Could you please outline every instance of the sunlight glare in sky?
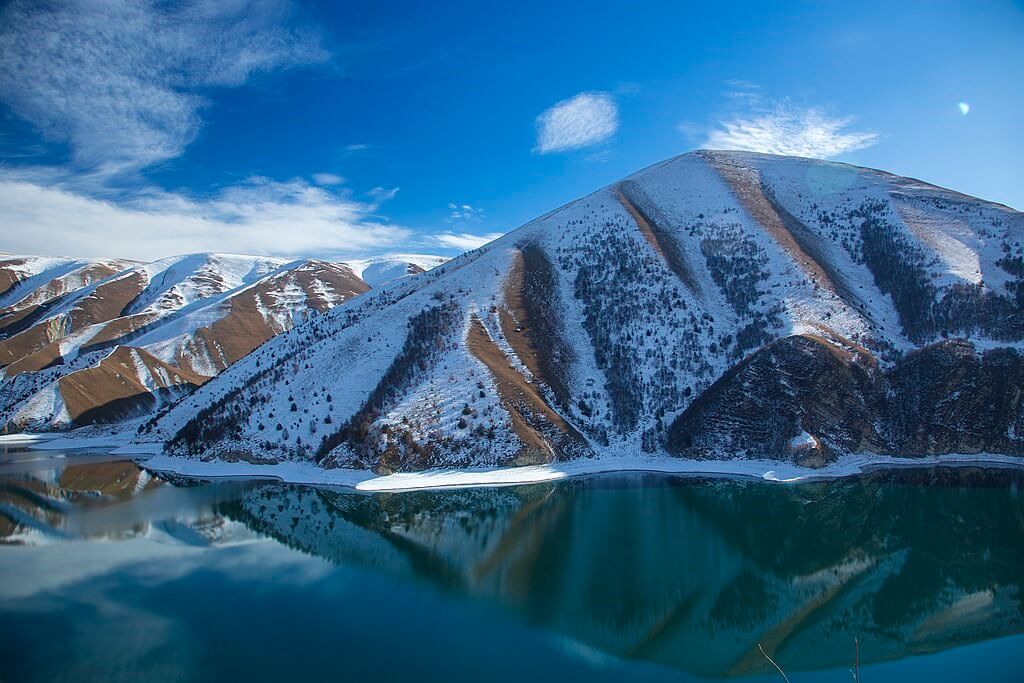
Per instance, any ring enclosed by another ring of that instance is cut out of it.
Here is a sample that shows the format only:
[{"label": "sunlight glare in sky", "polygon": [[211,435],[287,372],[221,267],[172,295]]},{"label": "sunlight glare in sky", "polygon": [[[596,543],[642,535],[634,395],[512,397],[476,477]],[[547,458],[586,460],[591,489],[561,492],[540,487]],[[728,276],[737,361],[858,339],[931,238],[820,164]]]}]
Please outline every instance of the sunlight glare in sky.
[{"label": "sunlight glare in sky", "polygon": [[965,102],[959,102],[957,106],[961,114],[965,116],[969,113],[970,109],[970,105]]}]

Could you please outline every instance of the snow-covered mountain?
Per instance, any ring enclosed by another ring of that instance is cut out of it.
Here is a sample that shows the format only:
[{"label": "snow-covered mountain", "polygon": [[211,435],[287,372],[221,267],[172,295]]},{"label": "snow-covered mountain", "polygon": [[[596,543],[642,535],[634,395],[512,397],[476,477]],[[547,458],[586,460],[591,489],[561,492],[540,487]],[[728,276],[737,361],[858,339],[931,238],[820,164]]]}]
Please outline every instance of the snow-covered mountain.
[{"label": "snow-covered mountain", "polygon": [[410,275],[414,275],[431,269],[445,262],[448,257],[416,254],[400,254],[396,255],[359,260],[350,260],[345,263],[369,285],[373,287]]},{"label": "snow-covered mountain", "polygon": [[4,374],[0,390],[0,426],[9,429],[49,429],[120,420],[154,408],[205,382],[270,338],[371,288],[356,272],[377,269],[375,283],[421,270],[420,262],[431,263],[425,256],[408,262],[392,257],[349,264],[312,260],[291,261],[265,257],[202,253],[167,258],[151,263],[3,255],[0,259],[0,364]]},{"label": "snow-covered mountain", "polygon": [[842,164],[748,153],[701,151],[669,159],[572,203],[411,280],[393,282],[282,334],[148,423],[140,438],[168,442],[169,452],[183,456],[269,462],[314,460],[324,467],[360,467],[385,472],[443,466],[494,466],[649,453],[705,458],[776,458],[816,467],[852,451],[900,455],[989,452],[1024,454],[1024,423],[1018,402],[1024,386],[1020,348],[1024,333],[1024,216],[1012,209],[906,178]]}]

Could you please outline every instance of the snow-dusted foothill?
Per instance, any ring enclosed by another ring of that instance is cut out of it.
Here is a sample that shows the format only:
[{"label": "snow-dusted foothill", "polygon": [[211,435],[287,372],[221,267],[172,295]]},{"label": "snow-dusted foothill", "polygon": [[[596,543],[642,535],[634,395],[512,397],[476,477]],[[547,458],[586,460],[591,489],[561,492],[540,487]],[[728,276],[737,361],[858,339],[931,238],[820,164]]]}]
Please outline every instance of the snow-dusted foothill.
[{"label": "snow-dusted foothill", "polygon": [[437,261],[437,257],[384,257],[351,263],[205,253],[171,257],[148,263],[113,260],[82,260],[0,254],[0,428],[7,431],[64,429],[98,423],[124,423],[173,402],[252,351],[265,341],[372,288],[358,273],[373,272],[375,284],[420,272]]}]

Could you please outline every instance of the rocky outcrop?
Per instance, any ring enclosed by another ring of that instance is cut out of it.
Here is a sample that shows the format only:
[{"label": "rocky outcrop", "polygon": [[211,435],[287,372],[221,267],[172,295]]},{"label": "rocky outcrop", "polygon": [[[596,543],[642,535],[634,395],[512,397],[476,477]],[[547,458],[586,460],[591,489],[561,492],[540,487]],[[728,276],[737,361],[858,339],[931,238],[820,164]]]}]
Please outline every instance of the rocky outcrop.
[{"label": "rocky outcrop", "polygon": [[888,408],[888,418],[892,428],[891,452],[901,455],[920,455],[987,452],[1024,455],[1024,419],[1020,412],[1021,395],[1024,388],[1024,360],[1019,352],[1011,348],[993,349],[980,354],[970,342],[952,340],[926,347],[905,357],[888,376],[891,398]]},{"label": "rocky outcrop", "polygon": [[810,335],[795,335],[776,341],[734,366],[671,424],[668,437],[669,451],[690,457],[714,457],[718,453],[793,460],[804,465],[821,466],[841,453],[866,452],[904,456],[991,452],[1024,455],[1024,427],[1019,410],[1024,378],[1024,360],[1015,349],[1005,348],[979,353],[969,341],[947,340],[913,352],[885,371],[867,350],[842,339]]}]

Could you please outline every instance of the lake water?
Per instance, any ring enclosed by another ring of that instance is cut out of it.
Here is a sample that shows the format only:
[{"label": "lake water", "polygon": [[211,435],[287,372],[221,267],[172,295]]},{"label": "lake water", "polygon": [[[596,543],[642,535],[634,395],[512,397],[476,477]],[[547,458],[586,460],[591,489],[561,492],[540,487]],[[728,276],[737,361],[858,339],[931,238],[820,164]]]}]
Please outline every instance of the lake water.
[{"label": "lake water", "polygon": [[794,486],[735,480],[636,475],[609,476],[507,488],[376,494],[252,482],[171,482],[151,477],[132,463],[98,454],[74,457],[9,448],[0,453],[0,615],[0,681],[21,681],[573,681],[781,680],[757,648],[760,643],[794,681],[850,681],[857,644],[862,681],[1024,681],[1024,477],[1020,471],[967,469],[911,470]]}]

